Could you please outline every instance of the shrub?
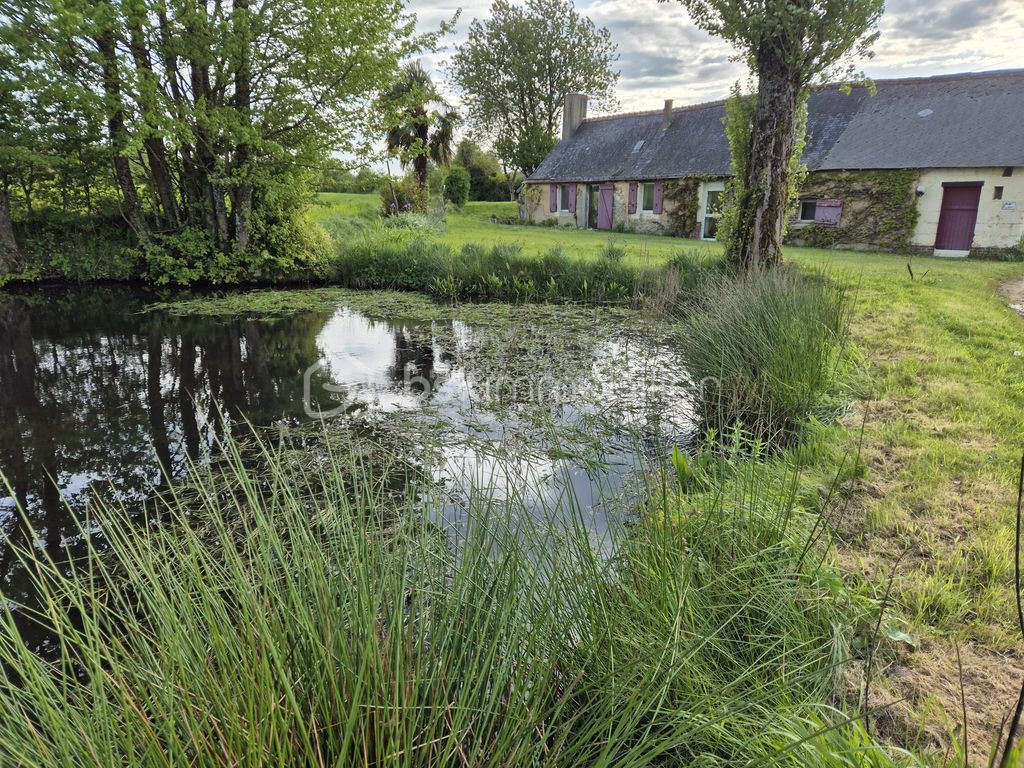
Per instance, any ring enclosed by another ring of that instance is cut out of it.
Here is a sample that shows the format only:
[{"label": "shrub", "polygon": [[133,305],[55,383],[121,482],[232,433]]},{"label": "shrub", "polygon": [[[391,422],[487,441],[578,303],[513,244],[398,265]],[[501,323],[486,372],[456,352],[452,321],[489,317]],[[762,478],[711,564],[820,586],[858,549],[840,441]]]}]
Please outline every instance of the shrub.
[{"label": "shrub", "polygon": [[429,191],[424,187],[420,187],[415,176],[410,174],[398,180],[389,179],[378,187],[381,200],[381,211],[384,216],[391,216],[406,213],[427,213],[429,206]]},{"label": "shrub", "polygon": [[[207,232],[196,228],[185,228],[179,233],[154,236],[154,243],[143,255],[143,277],[154,284],[161,285],[169,284],[186,285],[200,281],[207,276],[207,265],[212,262],[215,252],[215,247]],[[236,261],[233,269],[226,263],[219,265],[218,273],[237,272],[238,265]]]},{"label": "shrub", "polygon": [[627,250],[623,247],[614,243],[613,241],[609,241],[607,245],[603,247],[599,253],[599,257],[615,263],[621,262],[624,258]]},{"label": "shrub", "polygon": [[460,165],[453,165],[448,171],[445,177],[444,186],[444,199],[459,207],[461,207],[469,201],[470,191],[470,177],[468,171]]},{"label": "shrub", "polygon": [[740,424],[759,439],[787,443],[809,417],[824,417],[837,408],[834,398],[844,366],[849,307],[847,294],[822,276],[806,276],[790,269],[773,269],[709,280],[701,291],[700,300],[691,303],[680,336],[680,350],[690,376],[698,388],[698,408],[705,425],[720,431]]},{"label": "shrub", "polygon": [[395,230],[403,230],[420,234],[434,234],[441,231],[435,218],[427,214],[411,212],[406,212],[385,219],[383,225],[386,229]]},{"label": "shrub", "polygon": [[681,310],[681,297],[703,283],[707,275],[724,273],[723,260],[704,256],[681,256],[663,267],[637,267],[624,262],[625,250],[611,243],[598,259],[572,257],[556,246],[539,257],[524,254],[518,244],[498,243],[489,249],[479,244],[465,244],[458,254],[442,243],[432,243],[420,236],[427,229],[401,226],[398,221],[418,222],[423,218],[412,214],[405,214],[363,231],[362,235],[339,247],[333,276],[341,285],[356,288],[385,288],[422,291],[448,301],[461,300],[537,301],[578,301],[647,307],[659,314],[675,314]]},{"label": "shrub", "polygon": [[57,277],[73,281],[112,280],[127,280],[137,276],[139,268],[139,254],[135,248],[135,240],[118,211],[99,212],[90,217],[75,213],[66,213],[53,209],[47,209],[29,219],[15,223],[16,236],[21,248],[20,266],[24,269],[18,279],[34,279]]}]

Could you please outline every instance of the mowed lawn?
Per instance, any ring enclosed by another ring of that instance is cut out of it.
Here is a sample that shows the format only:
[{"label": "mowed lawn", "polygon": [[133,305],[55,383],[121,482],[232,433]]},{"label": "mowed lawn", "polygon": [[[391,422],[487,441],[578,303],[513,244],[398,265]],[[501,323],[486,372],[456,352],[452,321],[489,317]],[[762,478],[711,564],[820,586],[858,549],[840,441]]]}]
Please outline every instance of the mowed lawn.
[{"label": "mowed lawn", "polygon": [[[442,239],[457,248],[470,243],[489,246],[499,242],[518,244],[525,253],[539,255],[555,247],[561,247],[569,255],[596,255],[611,243],[626,249],[626,260],[639,266],[659,263],[682,250],[719,251],[718,243],[675,239],[669,237],[620,233],[564,227],[558,228],[494,223],[492,219],[507,220],[517,217],[517,204],[510,202],[493,203],[469,203],[461,210],[453,210],[447,217]],[[336,215],[357,215],[380,207],[380,198],[375,195],[320,193],[320,206],[313,208],[314,216],[320,219]]]},{"label": "mowed lawn", "polygon": [[[867,467],[864,480],[850,489],[849,505],[838,527],[837,555],[850,577],[867,578],[880,595],[895,565],[891,626],[909,633],[914,644],[893,643],[871,703],[894,702],[889,726],[901,742],[938,733],[943,711],[952,725],[959,711],[959,678],[953,641],[960,645],[974,757],[987,753],[986,740],[1015,699],[1024,673],[1014,591],[1014,533],[1017,471],[1024,444],[1024,321],[997,292],[1000,282],[1024,279],[1024,264],[794,248],[786,249],[786,260],[807,269],[823,270],[855,294],[852,331],[857,361],[852,411],[839,426],[825,429],[830,446],[809,469],[825,482],[840,453],[859,451]],[[640,264],[655,264],[682,250],[721,251],[717,243],[638,235],[494,223],[517,215],[514,203],[472,203],[449,214],[441,239],[453,245],[515,243],[534,255],[559,246],[569,255],[596,255],[611,242],[626,250],[626,258]],[[322,195],[315,216],[359,215],[380,205],[375,195]]]}]

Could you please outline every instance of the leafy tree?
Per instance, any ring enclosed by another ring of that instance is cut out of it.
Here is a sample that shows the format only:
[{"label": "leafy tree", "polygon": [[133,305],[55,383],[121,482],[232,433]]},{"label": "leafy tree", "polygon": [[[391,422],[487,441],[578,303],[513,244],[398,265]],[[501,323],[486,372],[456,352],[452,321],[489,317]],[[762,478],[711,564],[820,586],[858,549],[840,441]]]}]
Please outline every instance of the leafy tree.
[{"label": "leafy tree", "polygon": [[391,122],[386,137],[389,152],[399,158],[403,167],[411,164],[420,186],[426,187],[428,176],[428,160],[440,166],[447,166],[452,162],[454,131],[459,119],[457,112],[447,104],[420,63],[412,62],[405,66],[383,100],[385,109],[390,115]]},{"label": "leafy tree", "polygon": [[452,165],[446,174],[444,188],[444,196],[446,200],[460,207],[464,205],[469,201],[470,193],[470,176],[468,171],[463,167],[459,165]]},{"label": "leafy tree", "polygon": [[[156,273],[170,280],[263,278],[304,269],[315,240],[303,215],[322,166],[333,151],[356,156],[371,151],[370,139],[385,127],[374,107],[394,79],[403,59],[433,45],[438,35],[417,36],[402,0],[0,0],[0,59],[11,59],[29,76],[16,83],[13,96],[0,84],[0,159],[12,184],[16,179],[27,199],[40,183],[59,190],[65,203],[83,199],[90,208],[98,168],[106,186],[116,190],[121,214]],[[41,169],[32,165],[40,154],[47,160]],[[4,65],[0,80],[9,82]]]},{"label": "leafy tree", "polygon": [[619,74],[613,68],[618,56],[607,28],[597,28],[591,20],[575,10],[571,0],[527,0],[524,7],[507,0],[494,0],[489,20],[473,20],[466,42],[458,48],[452,60],[450,74],[469,111],[470,119],[481,135],[489,138],[507,170],[531,174],[555,144],[566,94],[577,92],[589,94],[598,108],[613,108],[616,104],[614,93]]},{"label": "leafy tree", "polygon": [[475,142],[469,139],[463,139],[457,147],[453,163],[460,165],[468,171],[470,180],[470,188],[469,199],[475,201],[509,201],[512,196],[511,191],[506,184],[499,160],[494,153],[484,150]]},{"label": "leafy tree", "polygon": [[383,181],[382,175],[373,171],[370,167],[363,165],[354,171],[341,161],[333,158],[325,162],[317,191],[326,192],[355,193],[371,193],[376,191]]},{"label": "leafy tree", "polygon": [[754,4],[746,0],[679,0],[699,27],[732,43],[746,59],[757,80],[756,103],[752,112],[744,157],[734,157],[736,214],[727,246],[731,258],[747,267],[778,264],[789,206],[794,157],[803,140],[803,114],[810,85],[835,76],[853,77],[852,56],[870,56],[870,47],[878,37],[877,25],[883,10],[883,0],[763,0]]}]

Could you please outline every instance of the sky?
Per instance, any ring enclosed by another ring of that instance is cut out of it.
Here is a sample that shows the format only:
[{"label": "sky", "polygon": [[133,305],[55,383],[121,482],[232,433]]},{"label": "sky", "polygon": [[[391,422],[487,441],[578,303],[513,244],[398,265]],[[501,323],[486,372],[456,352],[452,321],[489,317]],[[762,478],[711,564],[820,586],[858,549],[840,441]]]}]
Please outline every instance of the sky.
[{"label": "sky", "polygon": [[[599,26],[608,27],[620,53],[618,95],[621,112],[660,109],[665,99],[671,98],[677,106],[725,98],[734,82],[746,80],[746,66],[733,60],[733,48],[696,28],[678,2],[660,3],[655,0],[576,0],[576,6]],[[1024,0],[888,0],[873,58],[857,64],[872,79],[894,78],[1024,67]],[[410,10],[417,14],[420,30],[433,29],[462,9],[455,33],[445,40],[448,49],[422,59],[425,66],[435,72],[435,80],[443,80],[443,62],[464,38],[471,19],[487,17],[490,0],[410,0]]]}]

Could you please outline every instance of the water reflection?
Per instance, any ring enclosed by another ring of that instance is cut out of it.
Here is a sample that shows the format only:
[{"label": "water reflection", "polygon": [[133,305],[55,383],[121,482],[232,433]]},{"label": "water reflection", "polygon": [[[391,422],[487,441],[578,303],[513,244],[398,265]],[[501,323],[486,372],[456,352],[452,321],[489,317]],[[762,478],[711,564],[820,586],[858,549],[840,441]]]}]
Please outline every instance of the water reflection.
[{"label": "water reflection", "polygon": [[[603,526],[602,506],[611,494],[624,492],[624,478],[688,424],[686,403],[672,353],[644,339],[576,331],[540,337],[526,328],[472,327],[460,322],[437,323],[373,319],[347,308],[254,320],[173,316],[144,310],[151,297],[130,290],[93,287],[81,290],[0,296],[0,468],[11,489],[0,493],[0,530],[7,541],[26,540],[30,535],[14,512],[16,503],[26,510],[38,546],[76,548],[72,512],[80,517],[96,494],[109,494],[140,507],[152,488],[180,475],[186,463],[207,456],[220,436],[242,428],[241,416],[257,425],[307,423],[309,411],[337,414],[331,428],[344,429],[365,418],[394,422],[412,440],[428,442],[434,455],[432,477],[447,489],[453,502],[443,514],[458,523],[460,500],[474,484],[491,488],[496,496],[527,493],[529,505],[555,508],[571,496]],[[0,584],[7,595],[17,597],[25,592],[7,546],[0,549]]]}]

